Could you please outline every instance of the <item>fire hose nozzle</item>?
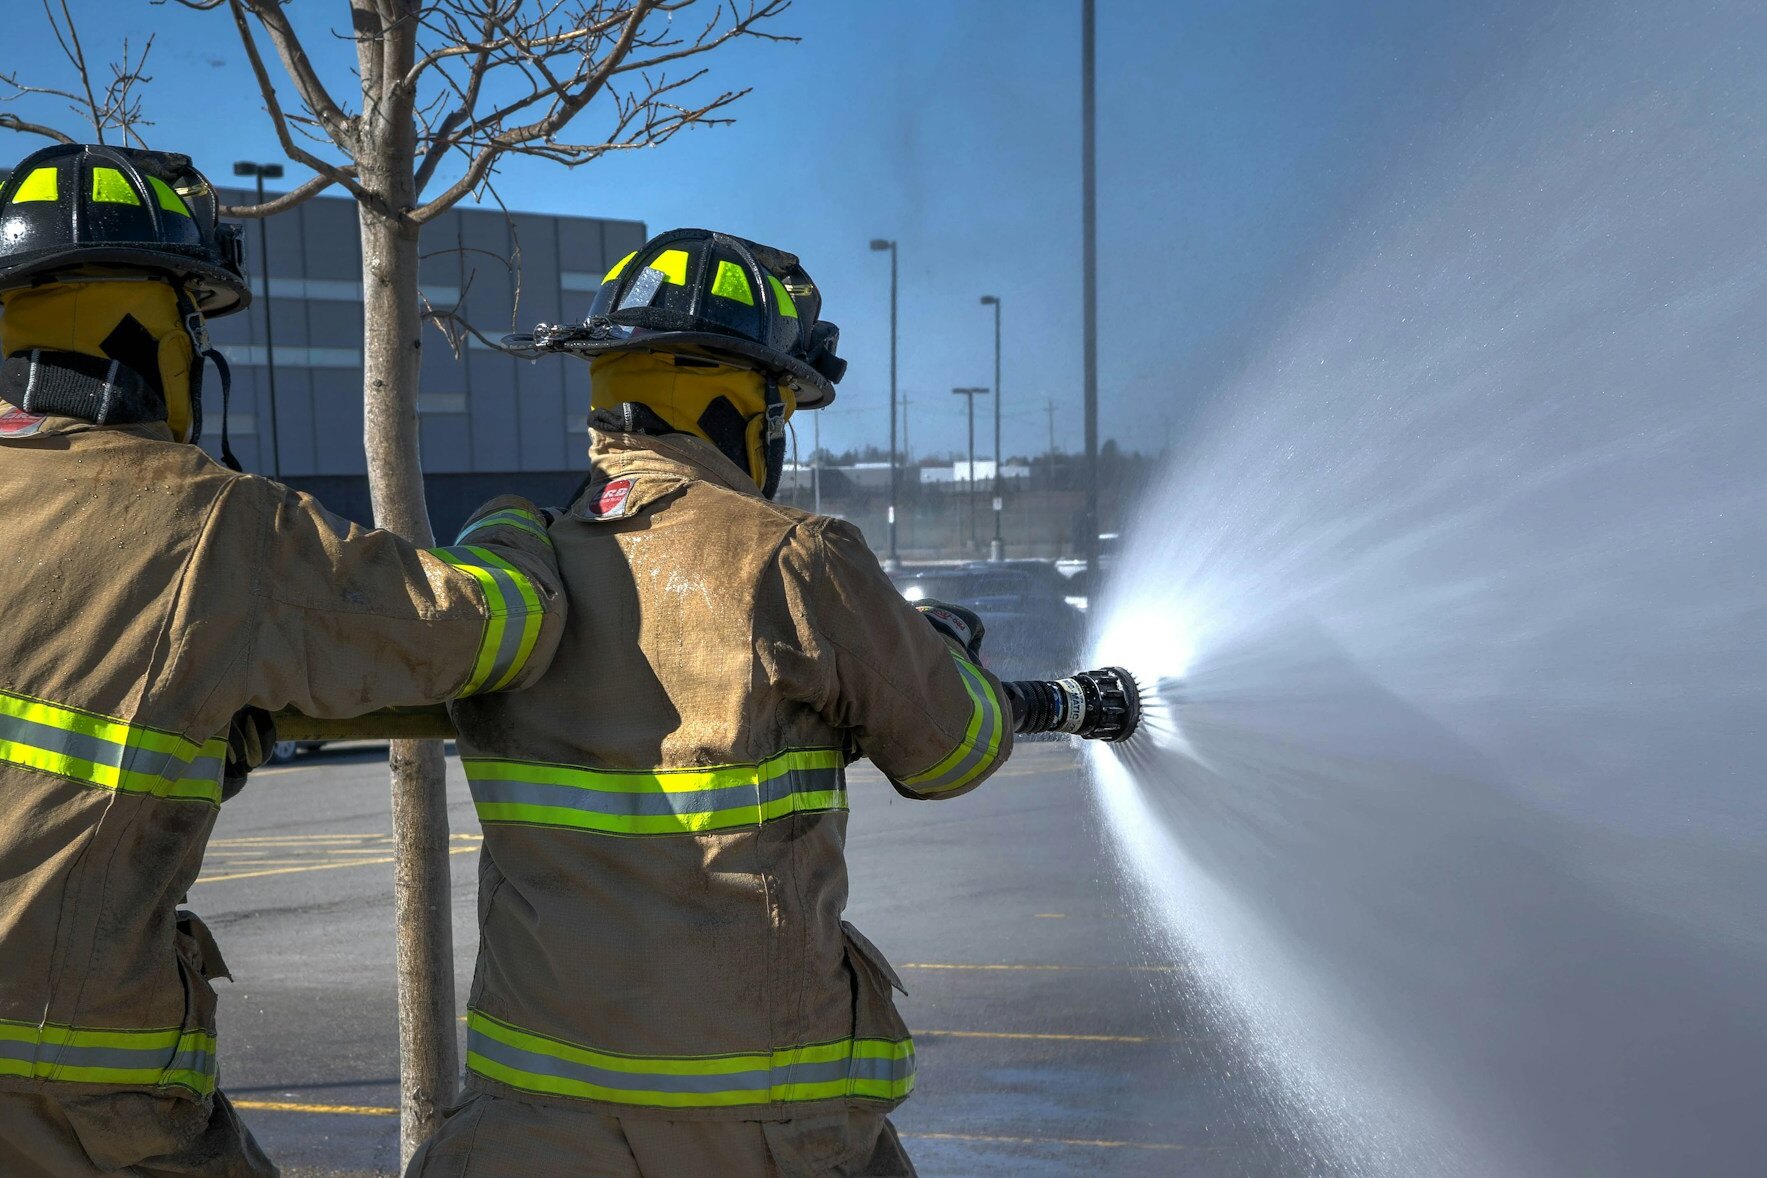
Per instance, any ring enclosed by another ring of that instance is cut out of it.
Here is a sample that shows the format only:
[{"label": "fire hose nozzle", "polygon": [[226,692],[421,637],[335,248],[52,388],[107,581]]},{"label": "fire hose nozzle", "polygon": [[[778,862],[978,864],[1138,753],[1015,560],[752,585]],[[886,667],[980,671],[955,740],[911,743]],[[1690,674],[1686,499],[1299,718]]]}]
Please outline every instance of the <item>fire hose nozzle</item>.
[{"label": "fire hose nozzle", "polygon": [[1109,742],[1125,741],[1137,731],[1141,717],[1140,688],[1136,679],[1124,668],[1112,667],[1074,673],[1071,677],[1055,680],[1008,681],[1003,684],[1013,709],[1015,731],[1021,734],[1055,732]]}]

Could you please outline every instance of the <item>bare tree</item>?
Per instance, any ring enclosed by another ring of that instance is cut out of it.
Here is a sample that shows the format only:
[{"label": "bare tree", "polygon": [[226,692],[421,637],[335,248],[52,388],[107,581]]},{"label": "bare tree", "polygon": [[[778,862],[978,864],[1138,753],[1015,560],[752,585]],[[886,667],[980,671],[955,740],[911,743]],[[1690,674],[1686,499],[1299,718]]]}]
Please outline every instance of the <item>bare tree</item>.
[{"label": "bare tree", "polygon": [[[502,160],[528,156],[575,168],[608,154],[657,146],[687,127],[728,122],[727,109],[748,91],[702,87],[707,70],[693,60],[740,39],[788,40],[765,27],[791,0],[346,0],[349,24],[331,42],[353,47],[356,93],[340,99],[326,83],[321,65],[297,31],[284,0],[173,0],[182,6],[229,16],[285,156],[312,171],[312,179],[264,204],[229,208],[228,215],[257,218],[283,211],[334,185],[358,203],[363,268],[365,445],[375,522],[423,545],[434,543],[422,487],[416,411],[422,324],[427,313],[457,346],[468,327],[455,311],[419,302],[419,241],[424,226],[461,200],[487,191]],[[443,757],[437,741],[395,741],[390,753],[395,834],[401,1053],[403,1159],[433,1130],[456,1090],[457,1074]],[[102,98],[84,85],[95,129],[139,118],[131,87],[141,80],[121,71]],[[0,117],[0,126],[54,135],[49,129]],[[84,83],[90,76],[76,42],[70,55]]]},{"label": "bare tree", "polygon": [[[107,131],[117,130],[126,142],[143,143],[137,129],[153,125],[143,117],[140,94],[136,90],[153,80],[144,71],[155,40],[150,35],[138,56],[133,56],[126,38],[117,61],[107,64],[111,79],[100,89],[96,87],[68,0],[44,1],[44,12],[49,26],[78,83],[78,90],[20,83],[17,73],[0,72],[0,84],[10,89],[4,100],[10,101],[25,95],[45,95],[64,99],[81,124],[91,126],[95,141],[104,144]],[[72,137],[53,127],[27,122],[12,114],[0,114],[0,128],[42,135],[66,144],[76,142]]]}]

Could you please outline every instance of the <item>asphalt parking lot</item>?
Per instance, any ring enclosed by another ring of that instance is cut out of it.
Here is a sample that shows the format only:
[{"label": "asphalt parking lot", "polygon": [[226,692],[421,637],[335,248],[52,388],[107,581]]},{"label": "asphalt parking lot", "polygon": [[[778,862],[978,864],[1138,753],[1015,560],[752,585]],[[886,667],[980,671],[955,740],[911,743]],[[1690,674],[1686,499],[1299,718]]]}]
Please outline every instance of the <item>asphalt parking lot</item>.
[{"label": "asphalt parking lot", "polygon": [[[896,1120],[923,1175],[1223,1175],[1267,1172],[1214,1053],[1185,1017],[1181,962],[1152,959],[1110,871],[1076,753],[1062,744],[1030,744],[983,790],[942,804],[900,799],[863,763],[851,775],[851,919],[895,961],[910,992],[901,1005],[918,1042],[919,1086]],[[237,981],[220,983],[222,1080],[260,1139],[292,1176],[393,1174],[396,1166],[397,1041],[393,984],[390,822],[382,748],[337,745],[261,773],[224,811],[190,904],[211,923]],[[479,831],[458,765],[450,759],[458,1002],[464,1004],[475,945],[473,918]]]}]

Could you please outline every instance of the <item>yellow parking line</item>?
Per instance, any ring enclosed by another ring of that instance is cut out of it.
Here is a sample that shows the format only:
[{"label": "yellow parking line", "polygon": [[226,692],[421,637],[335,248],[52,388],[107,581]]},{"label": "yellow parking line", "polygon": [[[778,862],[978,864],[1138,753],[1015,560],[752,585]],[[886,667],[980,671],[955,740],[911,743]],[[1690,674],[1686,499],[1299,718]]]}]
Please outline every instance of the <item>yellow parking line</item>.
[{"label": "yellow parking line", "polygon": [[905,1138],[1033,1145],[1053,1145],[1169,1151],[1187,1150],[1195,1147],[1174,1143],[1140,1142],[1113,1140],[991,1135],[938,1132],[903,1132],[899,1135]]},{"label": "yellow parking line", "polygon": [[204,876],[194,882],[199,885],[252,878],[369,865],[394,863],[394,858],[388,857],[316,864],[237,873],[215,876]]},{"label": "yellow parking line", "polygon": [[1156,972],[1167,973],[1177,971],[1180,967],[1176,965],[1121,965],[1027,964],[949,963],[905,963],[897,967],[901,969],[979,971],[1089,971],[1112,972]]},{"label": "yellow parking line", "polygon": [[236,836],[211,839],[209,845],[286,844],[301,844],[344,841],[358,841],[390,837],[385,831],[353,834],[296,834],[253,836]]},{"label": "yellow parking line", "polygon": [[292,1102],[233,1099],[229,1102],[237,1109],[347,1115],[378,1116],[398,1115],[399,1110],[395,1107],[311,1104]]},{"label": "yellow parking line", "polygon": [[[259,871],[237,872],[224,875],[202,877],[195,881],[197,885],[259,877],[369,865],[388,864],[396,861],[390,856],[329,862],[299,866],[275,868]],[[478,850],[475,846],[450,847],[449,854],[460,854]]]},{"label": "yellow parking line", "polygon": [[[1052,1145],[1168,1151],[1186,1150],[1194,1147],[1175,1143],[1123,1141],[1119,1140],[993,1135],[943,1132],[905,1132],[900,1135],[905,1138],[1027,1145]],[[285,1101],[267,1101],[235,1099],[230,1102],[236,1108],[245,1110],[364,1116],[396,1116],[399,1110],[395,1107],[315,1104]]]},{"label": "yellow parking line", "polygon": [[1101,1042],[1135,1044],[1160,1043],[1175,1043],[1187,1041],[1181,1038],[1073,1033],[1050,1033],[971,1031],[940,1029],[917,1029],[910,1032],[916,1036],[942,1036],[964,1038],[1047,1041]]}]

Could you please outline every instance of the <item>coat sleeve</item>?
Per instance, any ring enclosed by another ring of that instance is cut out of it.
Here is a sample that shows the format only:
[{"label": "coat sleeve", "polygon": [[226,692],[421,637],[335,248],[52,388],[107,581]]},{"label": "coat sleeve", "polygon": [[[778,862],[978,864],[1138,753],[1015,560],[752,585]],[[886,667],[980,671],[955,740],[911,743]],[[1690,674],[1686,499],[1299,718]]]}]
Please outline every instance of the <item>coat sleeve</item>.
[{"label": "coat sleeve", "polygon": [[929,799],[952,797],[976,787],[1009,757],[1013,741],[1011,715],[997,679],[985,668],[970,661],[956,643],[942,635],[897,592],[856,529],[842,521],[820,520],[799,526],[784,555],[787,596],[799,618],[799,633],[815,704],[828,722],[853,734],[862,750],[904,796]]},{"label": "coat sleeve", "polygon": [[289,707],[315,718],[345,718],[388,707],[428,705],[479,692],[520,689],[543,674],[563,630],[565,600],[546,520],[532,504],[515,496],[495,499],[475,513],[453,546],[421,550],[390,532],[364,529],[329,513],[312,497],[263,479],[241,479],[228,488],[234,518],[256,518],[258,558],[250,576],[258,615],[243,629],[251,648],[244,662],[247,703],[274,711]]}]

